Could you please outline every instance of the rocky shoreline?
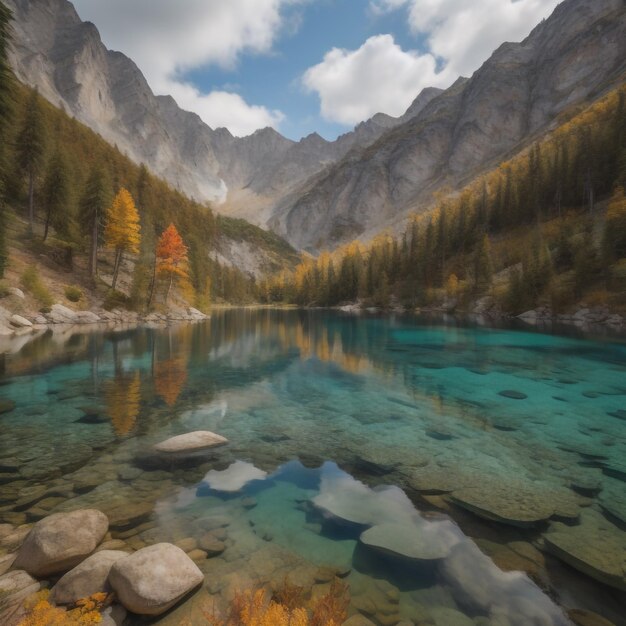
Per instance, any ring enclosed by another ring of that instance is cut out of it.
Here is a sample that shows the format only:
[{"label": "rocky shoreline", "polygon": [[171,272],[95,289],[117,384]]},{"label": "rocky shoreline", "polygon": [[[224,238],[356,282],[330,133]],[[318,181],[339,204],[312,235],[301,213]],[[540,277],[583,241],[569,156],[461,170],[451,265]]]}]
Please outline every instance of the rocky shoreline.
[{"label": "rocky shoreline", "polygon": [[59,326],[87,326],[104,325],[113,326],[154,325],[155,327],[174,323],[189,322],[196,322],[206,320],[209,316],[192,307],[182,308],[171,308],[166,312],[153,312],[145,314],[119,309],[93,311],[89,310],[75,311],[61,304],[54,304],[48,313],[39,313],[28,315],[21,315],[14,313],[0,306],[0,336],[9,338],[21,336]]}]

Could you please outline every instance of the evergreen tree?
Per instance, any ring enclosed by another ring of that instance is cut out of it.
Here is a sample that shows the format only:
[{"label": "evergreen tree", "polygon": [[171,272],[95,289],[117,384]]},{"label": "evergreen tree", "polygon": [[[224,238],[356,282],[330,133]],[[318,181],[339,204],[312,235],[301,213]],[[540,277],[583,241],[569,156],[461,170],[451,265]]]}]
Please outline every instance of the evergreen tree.
[{"label": "evergreen tree", "polygon": [[28,205],[29,229],[32,235],[34,228],[35,211],[34,204],[35,185],[37,177],[40,173],[44,163],[46,140],[45,124],[38,93],[33,90],[27,103],[22,125],[17,138],[17,146],[16,163],[28,180]]},{"label": "evergreen tree", "polygon": [[92,279],[96,278],[98,271],[98,248],[100,244],[102,226],[107,209],[111,201],[111,187],[106,170],[100,165],[95,165],[90,173],[80,204],[80,221],[83,234],[89,238],[89,272]]},{"label": "evergreen tree", "polygon": [[626,257],[626,195],[623,187],[619,186],[615,190],[611,198],[607,211],[603,244],[605,261],[608,265],[620,259]]},{"label": "evergreen tree", "polygon": [[474,254],[473,264],[474,276],[474,287],[476,290],[488,287],[491,281],[493,270],[490,247],[489,237],[485,234],[481,239]]},{"label": "evergreen tree", "polygon": [[45,213],[45,223],[43,241],[47,238],[51,224],[60,235],[67,236],[71,233],[73,222],[70,194],[70,183],[67,165],[64,155],[57,151],[50,161],[42,187],[42,202]]},{"label": "evergreen tree", "polygon": [[7,222],[6,205],[4,195],[4,182],[0,177],[0,279],[3,278],[8,262],[8,243],[6,234],[7,232]]}]

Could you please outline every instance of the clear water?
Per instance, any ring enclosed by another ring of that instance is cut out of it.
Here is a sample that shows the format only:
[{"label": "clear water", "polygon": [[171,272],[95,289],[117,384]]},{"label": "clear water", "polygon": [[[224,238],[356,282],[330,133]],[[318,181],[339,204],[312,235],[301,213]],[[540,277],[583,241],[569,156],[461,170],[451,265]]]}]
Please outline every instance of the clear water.
[{"label": "clear water", "polygon": [[[162,621],[197,618],[198,598],[225,603],[235,590],[262,585],[274,588],[287,578],[320,594],[328,587],[327,567],[344,575],[351,594],[350,613],[361,612],[376,624],[497,625],[569,625],[565,610],[574,607],[595,610],[620,625],[626,612],[624,573],[618,567],[626,552],[626,345],[620,342],[428,322],[408,317],[360,317],[322,312],[244,310],[216,313],[208,323],[164,329],[85,334],[60,329],[5,353],[0,362],[0,400],[14,401],[15,409],[0,414],[0,522],[27,523],[56,511],[93,505],[104,510],[112,521],[112,535],[135,549],[164,539],[200,549],[207,533],[225,545],[222,554],[199,562],[208,579],[202,592]],[[231,442],[203,456],[172,461],[155,455],[151,445],[173,435],[199,429],[216,431]],[[582,566],[545,543],[557,531],[568,543],[585,544]],[[364,533],[374,527],[378,536],[373,545]]]}]

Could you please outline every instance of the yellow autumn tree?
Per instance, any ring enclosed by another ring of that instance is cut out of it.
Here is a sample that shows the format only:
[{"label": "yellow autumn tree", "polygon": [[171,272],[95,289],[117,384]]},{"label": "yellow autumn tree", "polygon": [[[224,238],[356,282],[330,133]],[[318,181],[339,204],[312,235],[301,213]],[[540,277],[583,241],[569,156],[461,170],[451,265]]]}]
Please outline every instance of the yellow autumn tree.
[{"label": "yellow autumn tree", "polygon": [[106,247],[115,250],[115,259],[112,283],[112,288],[116,287],[120,267],[124,254],[138,254],[141,240],[141,231],[139,214],[131,195],[125,188],[121,188],[107,212],[105,230],[104,234]]},{"label": "yellow autumn tree", "polygon": [[112,380],[107,382],[104,391],[107,412],[111,420],[112,425],[115,432],[118,437],[122,437],[130,433],[134,428],[136,424],[136,420],[139,413],[141,401],[141,381],[139,371],[136,371],[134,375],[119,374]]}]

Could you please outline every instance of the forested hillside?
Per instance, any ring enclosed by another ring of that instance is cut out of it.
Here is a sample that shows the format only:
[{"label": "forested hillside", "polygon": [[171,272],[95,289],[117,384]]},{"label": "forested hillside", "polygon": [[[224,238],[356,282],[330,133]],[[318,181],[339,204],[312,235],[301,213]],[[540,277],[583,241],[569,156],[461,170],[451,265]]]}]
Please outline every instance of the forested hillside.
[{"label": "forested hillside", "polygon": [[323,253],[316,259],[306,257],[293,273],[281,273],[262,284],[263,297],[269,302],[286,301],[301,304],[335,305],[355,301],[374,306],[435,306],[450,310],[467,308],[483,296],[492,296],[490,305],[513,314],[544,304],[557,313],[579,302],[622,310],[626,305],[626,133],[626,87],[620,87],[587,108],[562,115],[558,128],[491,172],[478,178],[459,192],[440,193],[436,209],[413,219],[410,228],[399,239],[383,233],[369,245],[353,242],[332,253]]},{"label": "forested hillside", "polygon": [[[3,225],[0,236],[0,278],[10,260],[9,246],[28,252],[42,263],[76,275],[64,277],[69,282],[88,278],[83,287],[95,290],[105,298],[105,304],[129,306],[141,310],[164,300],[172,282],[179,286],[178,294],[191,304],[204,308],[211,302],[243,303],[256,300],[255,280],[245,265],[237,269],[237,255],[229,259],[228,254],[240,244],[256,252],[257,271],[269,272],[293,265],[298,258],[292,248],[277,236],[240,220],[216,216],[208,205],[194,201],[154,176],[143,166],[139,167],[95,133],[14,80],[4,65],[2,81],[2,137]],[[163,264],[156,255],[159,239],[170,224],[174,225],[187,252],[184,261],[174,273],[159,269]],[[113,200],[121,189],[128,191],[127,201],[137,210],[137,228],[129,215],[112,216]],[[122,220],[114,234],[110,226],[113,219]]]}]

